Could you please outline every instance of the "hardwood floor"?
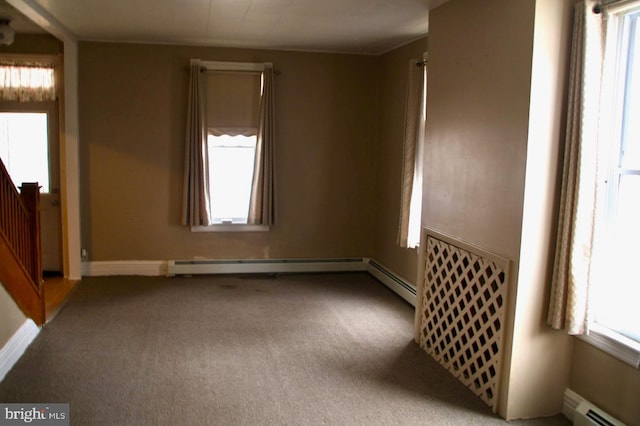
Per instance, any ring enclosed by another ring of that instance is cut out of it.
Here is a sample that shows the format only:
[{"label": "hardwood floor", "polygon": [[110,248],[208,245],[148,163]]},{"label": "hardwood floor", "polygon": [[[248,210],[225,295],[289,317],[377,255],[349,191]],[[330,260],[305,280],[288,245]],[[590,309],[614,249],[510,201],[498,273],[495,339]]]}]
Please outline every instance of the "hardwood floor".
[{"label": "hardwood floor", "polygon": [[54,318],[61,308],[79,281],[64,279],[66,278],[54,276],[55,277],[45,277],[45,310],[47,322]]}]

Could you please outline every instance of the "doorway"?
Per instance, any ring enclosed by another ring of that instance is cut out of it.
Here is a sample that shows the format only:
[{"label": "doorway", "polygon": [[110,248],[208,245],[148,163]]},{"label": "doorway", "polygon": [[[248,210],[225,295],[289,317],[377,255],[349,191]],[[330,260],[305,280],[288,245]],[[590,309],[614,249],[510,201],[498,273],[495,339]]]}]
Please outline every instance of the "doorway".
[{"label": "doorway", "polygon": [[40,207],[42,268],[45,275],[62,275],[62,241],[59,184],[58,114],[56,101],[50,102],[0,102],[0,155],[15,185],[19,186],[24,182],[38,182],[40,186]]}]

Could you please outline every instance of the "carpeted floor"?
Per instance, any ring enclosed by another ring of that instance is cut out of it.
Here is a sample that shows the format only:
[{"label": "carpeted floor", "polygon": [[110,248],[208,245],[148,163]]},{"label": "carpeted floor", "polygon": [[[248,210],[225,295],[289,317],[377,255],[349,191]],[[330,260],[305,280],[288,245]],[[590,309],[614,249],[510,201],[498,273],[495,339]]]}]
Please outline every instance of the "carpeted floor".
[{"label": "carpeted floor", "polygon": [[[362,273],[261,276],[214,276],[167,278],[130,277],[84,278],[63,310],[48,324],[0,385],[0,402],[50,402],[70,403],[72,425],[175,425],[494,425],[507,424],[412,342],[413,308],[369,275]],[[563,416],[516,422],[508,424],[537,425],[569,425]]]}]

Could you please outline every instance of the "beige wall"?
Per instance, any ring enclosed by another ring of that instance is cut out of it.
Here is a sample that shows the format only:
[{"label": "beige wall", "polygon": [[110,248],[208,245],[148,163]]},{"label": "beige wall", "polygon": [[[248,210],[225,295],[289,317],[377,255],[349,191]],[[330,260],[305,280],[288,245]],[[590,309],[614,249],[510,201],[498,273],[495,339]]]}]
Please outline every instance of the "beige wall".
[{"label": "beige wall", "polygon": [[572,362],[570,388],[581,396],[630,426],[640,426],[640,370],[618,360],[596,348],[576,338]]},{"label": "beige wall", "polygon": [[536,0],[527,150],[519,271],[517,278],[517,293],[511,354],[509,361],[509,383],[508,412],[517,418],[558,413],[562,409],[563,395],[569,379],[572,339],[565,332],[552,330],[546,323],[546,319],[554,251],[557,210],[556,188],[558,187],[561,150],[563,145],[565,125],[565,103],[567,88],[573,0]]},{"label": "beige wall", "polygon": [[6,291],[1,282],[0,285],[0,349],[2,349],[11,338],[25,322],[27,319],[11,297]]},{"label": "beige wall", "polygon": [[376,153],[376,178],[375,219],[374,258],[410,282],[415,284],[417,277],[417,250],[398,247],[397,239],[401,190],[401,184],[406,93],[407,93],[408,64],[411,59],[421,60],[423,52],[427,52],[427,39],[426,37],[380,56],[380,106],[378,124],[378,143]]},{"label": "beige wall", "polygon": [[571,347],[569,338],[545,326],[544,322],[552,231],[558,150],[563,126],[556,118],[562,114],[567,38],[568,2],[491,0],[483,3],[481,8],[472,0],[452,0],[432,11],[430,16],[427,145],[425,156],[424,225],[507,258],[512,262],[508,295],[503,379],[499,411],[506,419],[558,414],[562,405],[562,394],[567,385]]},{"label": "beige wall", "polygon": [[[93,43],[80,43],[79,58],[81,197],[82,246],[87,249],[91,260],[105,260],[221,258],[271,258],[370,256],[373,250],[374,216],[374,152],[376,132],[378,57],[174,46]],[[224,61],[272,61],[281,74],[276,78],[277,186],[276,190],[277,224],[269,233],[193,233],[179,225],[182,195],[186,98],[189,58]]]},{"label": "beige wall", "polygon": [[63,43],[51,35],[21,34],[16,34],[14,42],[10,45],[0,45],[0,53],[11,53],[34,54],[55,54],[63,52]]}]

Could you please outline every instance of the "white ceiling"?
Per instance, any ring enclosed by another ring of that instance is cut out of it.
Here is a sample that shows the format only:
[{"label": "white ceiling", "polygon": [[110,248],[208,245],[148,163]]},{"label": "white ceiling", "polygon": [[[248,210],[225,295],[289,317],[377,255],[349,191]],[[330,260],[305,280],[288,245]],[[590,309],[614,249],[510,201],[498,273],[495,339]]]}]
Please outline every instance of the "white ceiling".
[{"label": "white ceiling", "polygon": [[[43,10],[79,40],[89,40],[202,45],[373,54],[379,54],[425,35],[428,28],[428,11],[448,0],[22,0]],[[6,0],[0,0],[0,17],[8,13]],[[11,24],[19,33],[18,22]]]}]

